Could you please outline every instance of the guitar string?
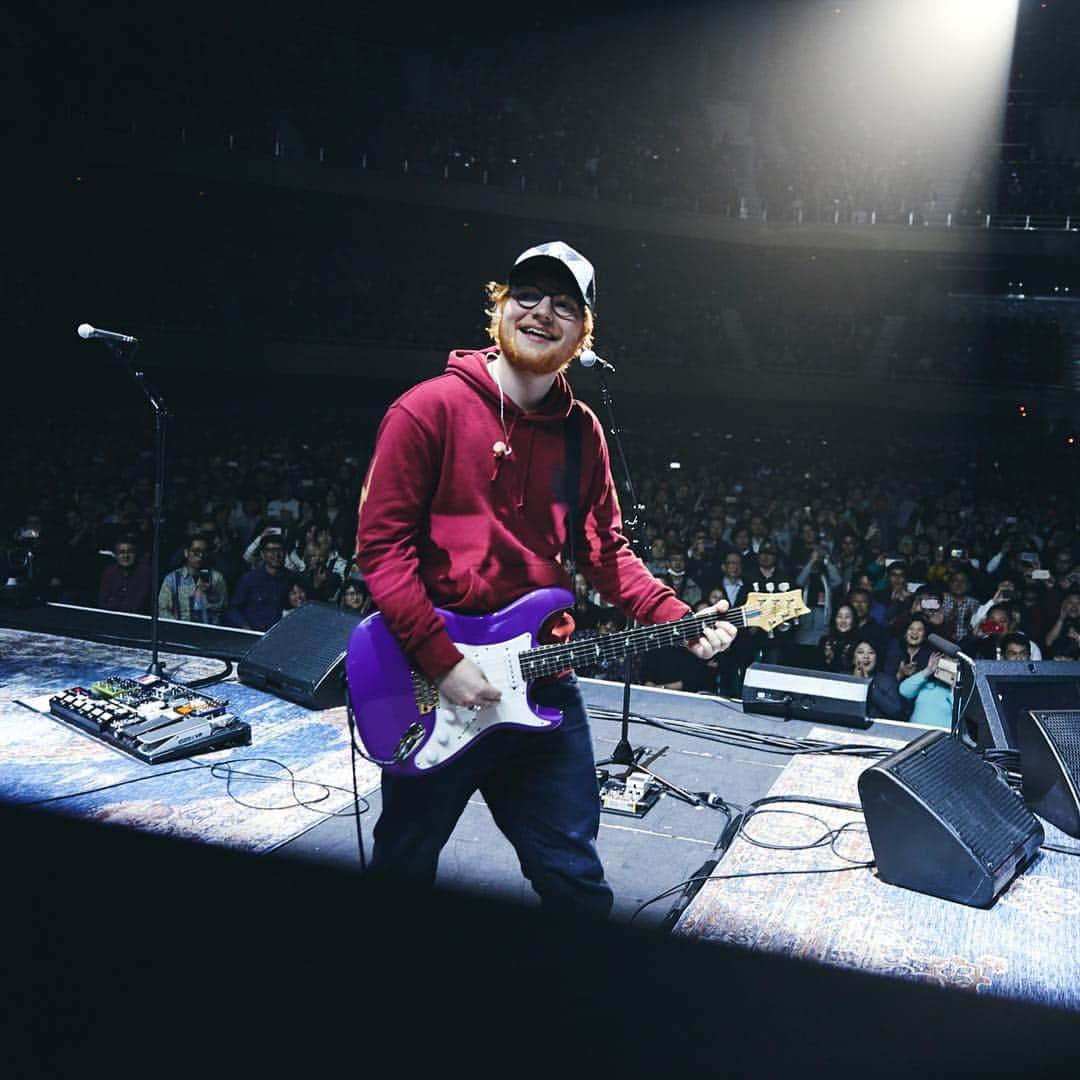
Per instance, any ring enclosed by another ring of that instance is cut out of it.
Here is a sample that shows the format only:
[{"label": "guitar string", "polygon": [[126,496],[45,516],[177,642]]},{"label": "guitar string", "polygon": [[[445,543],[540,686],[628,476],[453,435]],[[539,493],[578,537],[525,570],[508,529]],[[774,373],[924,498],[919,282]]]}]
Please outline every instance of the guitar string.
[{"label": "guitar string", "polygon": [[[528,679],[552,673],[586,662],[624,658],[635,653],[674,644],[699,635],[703,625],[718,618],[715,613],[690,617],[673,623],[656,624],[609,636],[605,639],[592,638],[581,641],[540,646],[519,655],[523,675]],[[725,613],[725,619],[740,628],[745,627],[745,607],[740,607]]]}]

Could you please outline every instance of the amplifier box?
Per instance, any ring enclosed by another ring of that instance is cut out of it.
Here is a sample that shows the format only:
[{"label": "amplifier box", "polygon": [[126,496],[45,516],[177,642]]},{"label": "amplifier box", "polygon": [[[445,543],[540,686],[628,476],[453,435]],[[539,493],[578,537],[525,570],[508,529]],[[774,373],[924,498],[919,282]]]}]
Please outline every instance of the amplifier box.
[{"label": "amplifier box", "polygon": [[859,677],[773,665],[756,663],[746,669],[742,692],[743,710],[749,713],[757,713],[788,719],[800,719],[837,724],[854,728],[869,728],[871,721],[867,716],[868,680]]}]

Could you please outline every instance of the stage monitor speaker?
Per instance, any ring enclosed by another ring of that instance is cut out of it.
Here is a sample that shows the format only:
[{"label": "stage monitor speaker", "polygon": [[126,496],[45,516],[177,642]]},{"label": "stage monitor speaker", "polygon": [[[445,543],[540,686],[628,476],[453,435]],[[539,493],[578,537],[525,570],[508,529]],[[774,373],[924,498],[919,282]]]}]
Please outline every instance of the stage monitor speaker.
[{"label": "stage monitor speaker", "polygon": [[361,617],[342,611],[330,604],[309,602],[285,615],[252,646],[237,666],[237,675],[242,682],[315,710],[345,704],[343,668],[349,639]]},{"label": "stage monitor speaker", "polygon": [[980,749],[1018,750],[1018,728],[1030,710],[1053,711],[1080,710],[1080,662],[1052,661],[979,661],[974,664],[974,684],[969,670],[962,670],[966,688],[962,692],[965,705],[961,717],[961,731],[966,741]]},{"label": "stage monitor speaker", "polygon": [[1070,836],[1080,838],[1080,711],[1030,710],[1021,720],[1017,728],[1021,766],[1023,797],[1029,808]]},{"label": "stage monitor speaker", "polygon": [[1042,826],[994,768],[946,731],[930,731],[859,775],[858,788],[879,878],[890,884],[976,907],[989,907],[1004,887],[1034,858],[1045,837]]},{"label": "stage monitor speaker", "polygon": [[799,719],[837,724],[855,728],[868,728],[872,722],[866,717],[869,680],[860,677],[756,663],[746,669],[742,691],[743,710],[748,713],[758,713],[789,719]]}]

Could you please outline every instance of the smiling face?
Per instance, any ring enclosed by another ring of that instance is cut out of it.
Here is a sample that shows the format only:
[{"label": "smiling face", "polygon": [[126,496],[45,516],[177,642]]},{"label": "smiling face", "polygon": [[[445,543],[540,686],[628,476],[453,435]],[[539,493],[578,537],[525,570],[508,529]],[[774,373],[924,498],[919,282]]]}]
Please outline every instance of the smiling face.
[{"label": "smiling face", "polygon": [[563,370],[581,347],[586,335],[585,309],[577,295],[572,277],[554,272],[542,261],[533,266],[527,266],[519,272],[507,297],[500,301],[497,339],[501,353],[515,369],[534,375],[551,375]]},{"label": "smiling face", "polygon": [[871,675],[876,664],[877,654],[873,647],[868,642],[859,642],[854,651],[854,667],[855,673],[864,677]]}]

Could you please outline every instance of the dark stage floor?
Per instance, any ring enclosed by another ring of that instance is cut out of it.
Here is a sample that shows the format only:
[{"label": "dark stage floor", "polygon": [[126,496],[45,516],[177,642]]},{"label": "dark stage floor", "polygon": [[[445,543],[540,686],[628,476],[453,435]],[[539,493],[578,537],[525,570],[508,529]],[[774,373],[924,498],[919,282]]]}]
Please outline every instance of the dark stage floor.
[{"label": "dark stage floor", "polygon": [[[603,811],[598,845],[615,898],[613,918],[643,926],[659,926],[678,899],[677,894],[641,908],[645,903],[688,880],[711,857],[728,818],[719,808],[693,804],[660,786],[662,794],[642,818]],[[787,754],[727,745],[689,734],[665,730],[637,720],[629,725],[629,741],[642,765],[689,794],[713,794],[736,809],[766,794],[791,757]],[[473,891],[531,905],[537,900],[520,871],[512,848],[496,827],[479,794],[470,803],[443,854],[437,882],[443,887]],[[694,720],[762,734],[804,737],[814,725],[801,721],[786,721],[744,713],[741,704],[703,696],[634,686],[630,701],[630,714],[653,720]],[[323,821],[276,850],[282,855],[349,866],[360,865],[354,820],[338,818]],[[621,716],[623,686],[582,679],[582,686],[590,708],[595,757],[599,763],[610,757],[622,735],[621,720],[605,718],[610,711]],[[923,729],[878,722],[866,734],[910,738]],[[365,848],[370,855],[371,828],[379,811],[378,791],[370,796],[371,811],[363,815]],[[626,767],[605,765],[614,779],[624,776]],[[836,731],[849,738],[853,733],[839,726]]]}]

